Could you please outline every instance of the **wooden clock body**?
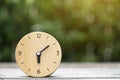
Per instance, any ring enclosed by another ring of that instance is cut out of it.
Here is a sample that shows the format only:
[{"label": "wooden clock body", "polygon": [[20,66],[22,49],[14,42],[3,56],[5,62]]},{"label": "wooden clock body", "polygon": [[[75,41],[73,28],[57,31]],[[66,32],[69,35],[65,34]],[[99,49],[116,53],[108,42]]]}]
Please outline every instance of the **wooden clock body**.
[{"label": "wooden clock body", "polygon": [[[24,73],[28,74],[29,76],[36,77],[42,77],[47,76],[53,73],[58,67],[60,65],[62,53],[61,55],[61,48],[58,42],[54,37],[47,33],[43,32],[32,32],[28,34],[23,37],[19,42],[16,48],[15,55],[16,61],[18,65]],[[36,53],[42,49],[46,46],[49,45],[49,47],[41,53],[40,59],[40,63],[37,63],[37,57]]]}]

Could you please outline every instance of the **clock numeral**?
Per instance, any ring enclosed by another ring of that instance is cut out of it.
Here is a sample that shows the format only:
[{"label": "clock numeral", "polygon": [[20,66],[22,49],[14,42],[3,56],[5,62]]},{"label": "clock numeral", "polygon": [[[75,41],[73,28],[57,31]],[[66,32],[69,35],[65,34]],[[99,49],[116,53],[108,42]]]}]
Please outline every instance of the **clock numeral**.
[{"label": "clock numeral", "polygon": [[25,46],[23,45],[25,44],[21,43],[22,46]]},{"label": "clock numeral", "polygon": [[22,52],[23,51],[18,51],[18,55],[21,56]]},{"label": "clock numeral", "polygon": [[24,62],[21,62],[22,65]]},{"label": "clock numeral", "polygon": [[30,71],[32,69],[30,68],[27,70]]},{"label": "clock numeral", "polygon": [[41,36],[41,34],[37,34],[37,38],[40,38]]},{"label": "clock numeral", "polygon": [[58,64],[54,61],[53,62],[54,64]]},{"label": "clock numeral", "polygon": [[50,36],[47,36],[47,40],[49,37]]},{"label": "clock numeral", "polygon": [[56,43],[53,43],[53,45],[56,45]]},{"label": "clock numeral", "polygon": [[57,56],[61,55],[60,54],[58,50],[57,51]]},{"label": "clock numeral", "polygon": [[39,68],[37,71],[37,74],[40,74],[41,73]]},{"label": "clock numeral", "polygon": [[49,68],[46,69],[49,71]]},{"label": "clock numeral", "polygon": [[28,36],[28,39],[30,39],[30,36]]}]

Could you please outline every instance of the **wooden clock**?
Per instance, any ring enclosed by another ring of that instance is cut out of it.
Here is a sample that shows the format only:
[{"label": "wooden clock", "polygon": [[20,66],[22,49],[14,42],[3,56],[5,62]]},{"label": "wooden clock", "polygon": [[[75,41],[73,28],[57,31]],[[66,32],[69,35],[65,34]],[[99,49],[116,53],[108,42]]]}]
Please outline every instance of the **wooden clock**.
[{"label": "wooden clock", "polygon": [[54,72],[58,67],[60,65],[62,53],[61,55],[61,49],[60,45],[56,39],[51,35],[47,33],[43,32],[32,32],[26,35],[21,39],[17,45],[15,53],[16,62],[22,71],[28,75],[34,77],[43,77],[48,76]]}]

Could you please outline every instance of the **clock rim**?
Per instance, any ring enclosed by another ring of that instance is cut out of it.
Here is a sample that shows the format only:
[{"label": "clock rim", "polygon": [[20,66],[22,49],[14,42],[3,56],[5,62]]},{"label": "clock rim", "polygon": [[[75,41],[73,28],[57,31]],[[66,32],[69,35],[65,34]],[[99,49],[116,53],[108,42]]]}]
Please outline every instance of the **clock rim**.
[{"label": "clock rim", "polygon": [[[59,67],[61,63],[62,59],[62,50],[60,44],[56,38],[52,35],[46,32],[40,31],[35,31],[25,34],[22,38],[21,37],[16,46],[15,53],[15,60],[17,65],[21,70],[22,71],[26,74],[31,77],[42,77],[40,78],[45,77],[52,75]],[[18,64],[17,60],[16,56],[17,58],[17,50],[19,43],[20,45],[21,40],[25,38],[25,36],[30,35],[28,34],[32,34],[33,33],[42,33],[52,36],[57,42],[60,48],[61,56],[60,57],[59,64],[58,64],[56,68],[55,66],[55,69],[48,74],[43,76],[35,76],[28,73],[30,72],[26,73],[28,72],[22,69],[20,64]]]}]

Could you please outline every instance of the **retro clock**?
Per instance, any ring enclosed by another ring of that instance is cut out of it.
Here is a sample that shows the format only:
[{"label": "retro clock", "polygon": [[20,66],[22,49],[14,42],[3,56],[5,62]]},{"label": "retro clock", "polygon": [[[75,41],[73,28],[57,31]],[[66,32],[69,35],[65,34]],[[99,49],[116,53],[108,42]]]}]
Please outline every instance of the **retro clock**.
[{"label": "retro clock", "polygon": [[48,76],[54,72],[55,72],[55,71],[58,67],[60,65],[62,53],[61,55],[61,49],[60,45],[56,39],[51,35],[47,33],[43,32],[32,32],[27,34],[18,42],[15,53],[16,62],[21,70],[28,75],[34,77],[43,77]]}]

